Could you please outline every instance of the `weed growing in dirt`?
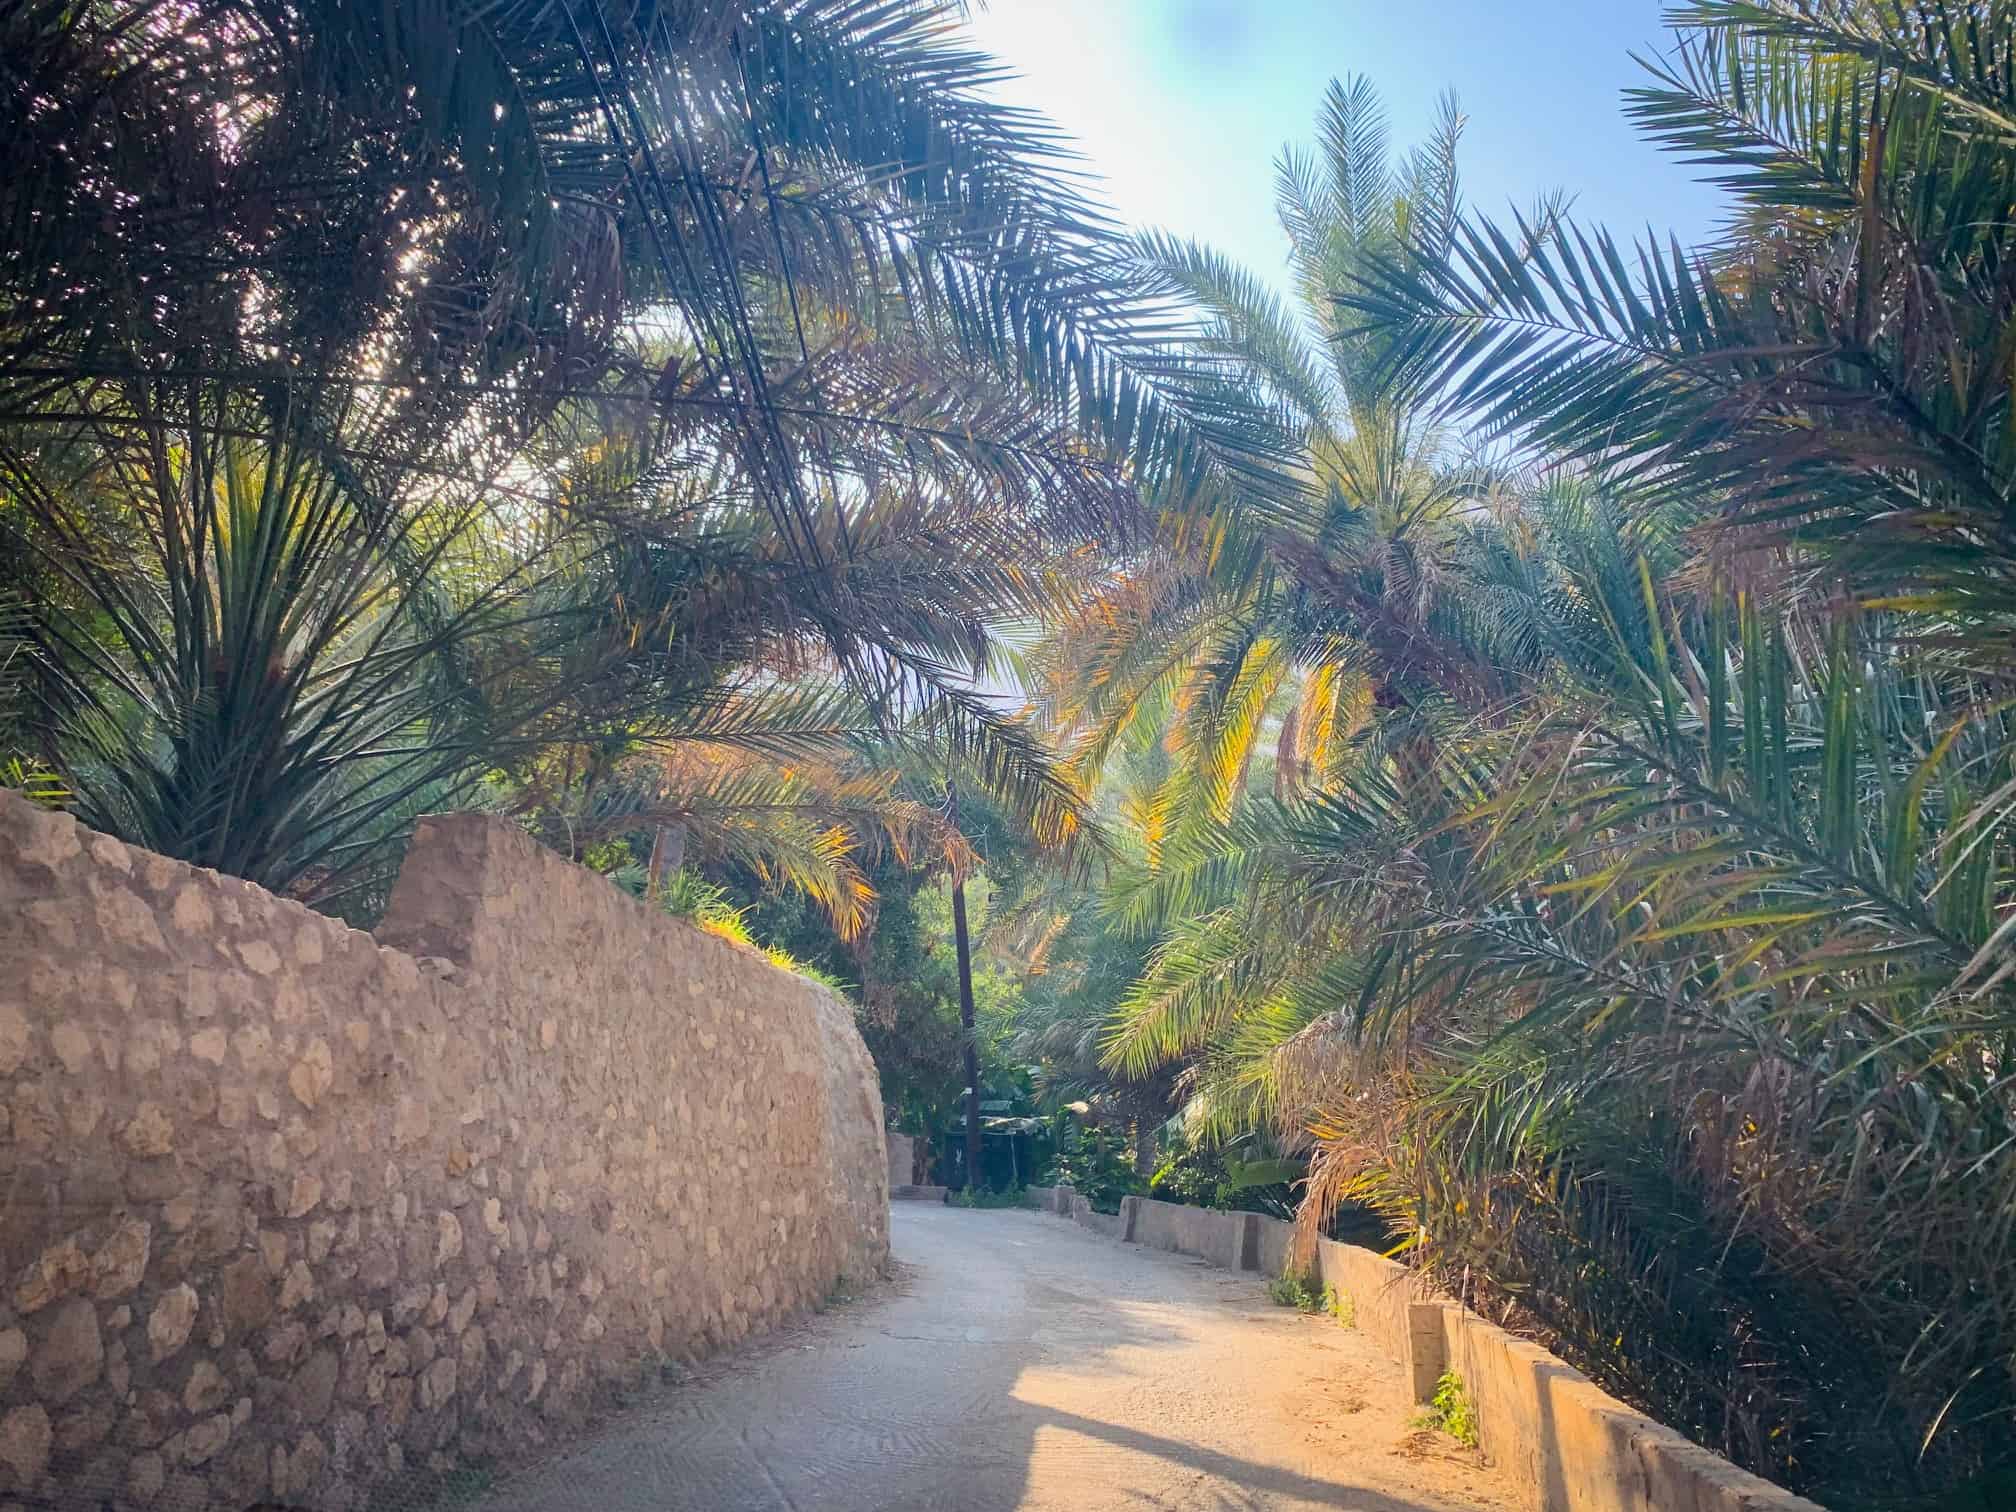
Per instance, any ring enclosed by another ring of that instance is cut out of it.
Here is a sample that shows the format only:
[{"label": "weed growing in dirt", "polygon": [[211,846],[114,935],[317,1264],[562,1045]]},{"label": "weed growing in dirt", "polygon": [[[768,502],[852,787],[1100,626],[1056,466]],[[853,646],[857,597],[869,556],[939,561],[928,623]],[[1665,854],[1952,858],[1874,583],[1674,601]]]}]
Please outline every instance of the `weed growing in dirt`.
[{"label": "weed growing in dirt", "polygon": [[1322,1307],[1341,1327],[1352,1328],[1356,1327],[1355,1301],[1350,1294],[1331,1285],[1325,1285],[1322,1296]]},{"label": "weed growing in dirt", "polygon": [[1279,1306],[1294,1307],[1303,1312],[1312,1313],[1322,1310],[1325,1304],[1324,1294],[1317,1289],[1316,1278],[1313,1273],[1286,1273],[1268,1283],[1268,1296]]},{"label": "weed growing in dirt", "polygon": [[1415,1426],[1438,1430],[1446,1433],[1468,1447],[1476,1448],[1479,1442],[1478,1427],[1474,1406],[1460,1377],[1453,1371],[1445,1371],[1440,1378],[1427,1410],[1414,1419]]}]

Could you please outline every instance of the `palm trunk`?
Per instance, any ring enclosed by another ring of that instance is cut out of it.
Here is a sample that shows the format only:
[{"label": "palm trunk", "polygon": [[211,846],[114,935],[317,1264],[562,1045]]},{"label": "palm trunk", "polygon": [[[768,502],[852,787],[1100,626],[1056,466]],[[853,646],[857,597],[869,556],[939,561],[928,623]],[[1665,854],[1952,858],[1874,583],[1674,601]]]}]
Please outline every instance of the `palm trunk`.
[{"label": "palm trunk", "polygon": [[953,917],[959,981],[961,1016],[964,1045],[964,1068],[967,1081],[965,1139],[968,1191],[978,1191],[980,1180],[980,1154],[981,1146],[978,1065],[968,926],[963,880],[955,880],[952,891]]},{"label": "palm trunk", "polygon": [[1134,1131],[1135,1148],[1134,1153],[1136,1178],[1145,1185],[1154,1173],[1156,1146],[1156,1125],[1146,1116],[1136,1119]]},{"label": "palm trunk", "polygon": [[659,825],[655,833],[647,870],[647,897],[656,898],[662,893],[664,876],[682,867],[685,835],[685,826],[681,824]]}]

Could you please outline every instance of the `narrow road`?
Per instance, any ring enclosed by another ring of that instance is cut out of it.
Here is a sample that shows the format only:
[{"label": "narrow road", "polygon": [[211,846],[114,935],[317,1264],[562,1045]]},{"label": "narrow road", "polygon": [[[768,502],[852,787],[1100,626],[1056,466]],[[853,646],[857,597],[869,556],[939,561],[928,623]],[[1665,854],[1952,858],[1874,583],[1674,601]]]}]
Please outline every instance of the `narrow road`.
[{"label": "narrow road", "polygon": [[1354,1509],[1358,1512],[1472,1512],[1513,1506],[1475,1456],[1442,1437],[1412,1430],[1397,1372],[1359,1332],[1271,1305],[1259,1278],[1104,1239],[1054,1216],[897,1203],[892,1234],[902,1275],[894,1287],[713,1364],[616,1421],[571,1455],[515,1479],[483,1503],[484,1512],[655,1512],[687,1508],[712,1512],[1050,1512]]}]

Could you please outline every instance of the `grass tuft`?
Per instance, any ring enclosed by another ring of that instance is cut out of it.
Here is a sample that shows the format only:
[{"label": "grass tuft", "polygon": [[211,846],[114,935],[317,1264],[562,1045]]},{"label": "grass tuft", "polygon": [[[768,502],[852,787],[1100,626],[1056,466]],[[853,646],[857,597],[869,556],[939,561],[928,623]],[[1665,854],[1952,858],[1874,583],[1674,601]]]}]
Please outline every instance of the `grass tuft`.
[{"label": "grass tuft", "polygon": [[1460,1377],[1455,1371],[1444,1371],[1426,1410],[1413,1420],[1416,1426],[1444,1432],[1471,1449],[1479,1445],[1478,1424],[1474,1406]]},{"label": "grass tuft", "polygon": [[1356,1328],[1355,1299],[1348,1293],[1326,1283],[1322,1296],[1322,1307],[1341,1327]]},{"label": "grass tuft", "polygon": [[1287,1272],[1268,1283],[1268,1295],[1276,1305],[1295,1308],[1306,1313],[1317,1313],[1325,1308],[1325,1295],[1318,1287],[1317,1278],[1314,1272]]}]

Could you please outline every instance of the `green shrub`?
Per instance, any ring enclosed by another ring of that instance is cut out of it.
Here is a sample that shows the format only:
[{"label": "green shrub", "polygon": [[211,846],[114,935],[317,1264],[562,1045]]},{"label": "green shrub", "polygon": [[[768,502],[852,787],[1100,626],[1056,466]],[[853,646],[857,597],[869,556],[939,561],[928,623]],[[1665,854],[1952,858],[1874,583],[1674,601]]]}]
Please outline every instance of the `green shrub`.
[{"label": "green shrub", "polygon": [[1078,1195],[1085,1197],[1095,1211],[1106,1214],[1118,1214],[1123,1197],[1145,1192],[1147,1183],[1139,1179],[1120,1145],[1086,1130],[1068,1116],[1060,1121],[1055,1152],[1038,1185],[1070,1185]]},{"label": "green shrub", "polygon": [[1440,1378],[1426,1411],[1414,1419],[1415,1425],[1444,1432],[1470,1448],[1477,1448],[1479,1441],[1478,1425],[1474,1406],[1460,1377],[1453,1371],[1445,1371]]},{"label": "green shrub", "polygon": [[1240,1152],[1249,1151],[1253,1141],[1245,1138],[1229,1146],[1194,1142],[1177,1133],[1169,1136],[1159,1164],[1148,1180],[1148,1194],[1158,1200],[1222,1210],[1253,1211],[1284,1219],[1293,1217],[1296,1199],[1291,1186],[1305,1175],[1306,1163],[1299,1158],[1284,1160],[1262,1154],[1261,1158],[1244,1159]]},{"label": "green shrub", "polygon": [[1325,1303],[1324,1293],[1318,1289],[1317,1279],[1313,1272],[1287,1272],[1268,1283],[1268,1296],[1277,1305],[1297,1308],[1301,1312],[1314,1313],[1323,1310]]},{"label": "green shrub", "polygon": [[[781,948],[766,945],[755,937],[747,921],[753,907],[737,905],[729,889],[709,881],[695,870],[680,868],[665,873],[657,900],[665,911],[738,948],[764,956],[772,965],[844,994],[846,985],[827,971],[800,960]],[[627,843],[618,841],[609,846],[590,847],[585,860],[596,869],[604,871],[616,885],[635,896],[646,896],[646,868],[628,857]],[[616,863],[606,869],[596,864],[599,855]]]}]

